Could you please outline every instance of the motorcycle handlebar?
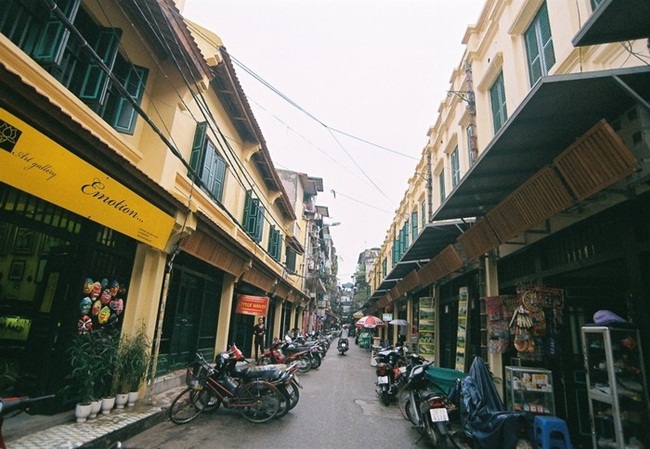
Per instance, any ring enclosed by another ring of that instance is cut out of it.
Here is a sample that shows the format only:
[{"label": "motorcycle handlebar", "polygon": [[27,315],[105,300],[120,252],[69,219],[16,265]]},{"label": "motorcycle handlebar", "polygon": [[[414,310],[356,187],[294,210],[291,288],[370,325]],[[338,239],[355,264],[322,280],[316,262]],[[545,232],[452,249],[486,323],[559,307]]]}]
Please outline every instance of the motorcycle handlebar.
[{"label": "motorcycle handlebar", "polygon": [[12,397],[0,398],[0,417],[4,416],[9,413],[16,410],[25,410],[32,404],[36,402],[44,400],[55,398],[54,394],[33,398],[25,396],[19,397]]}]

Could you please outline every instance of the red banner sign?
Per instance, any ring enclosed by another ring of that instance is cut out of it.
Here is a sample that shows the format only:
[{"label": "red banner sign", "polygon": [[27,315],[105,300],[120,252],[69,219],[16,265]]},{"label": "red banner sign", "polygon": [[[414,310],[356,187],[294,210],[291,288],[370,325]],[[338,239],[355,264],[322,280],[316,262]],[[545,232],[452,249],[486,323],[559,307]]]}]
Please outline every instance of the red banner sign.
[{"label": "red banner sign", "polygon": [[265,316],[267,313],[269,301],[269,297],[264,297],[247,295],[239,294],[237,304],[236,313],[252,315],[260,315]]}]

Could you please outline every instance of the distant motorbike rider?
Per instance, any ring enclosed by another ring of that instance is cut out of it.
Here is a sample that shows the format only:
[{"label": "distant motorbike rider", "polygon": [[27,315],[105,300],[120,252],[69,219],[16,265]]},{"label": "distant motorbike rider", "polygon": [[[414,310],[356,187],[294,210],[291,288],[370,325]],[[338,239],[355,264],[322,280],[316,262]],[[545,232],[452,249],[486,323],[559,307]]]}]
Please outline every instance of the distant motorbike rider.
[{"label": "distant motorbike rider", "polygon": [[344,324],[340,332],[339,337],[339,345],[342,339],[343,340],[347,343],[348,343],[349,330],[348,326],[349,328],[348,324]]}]

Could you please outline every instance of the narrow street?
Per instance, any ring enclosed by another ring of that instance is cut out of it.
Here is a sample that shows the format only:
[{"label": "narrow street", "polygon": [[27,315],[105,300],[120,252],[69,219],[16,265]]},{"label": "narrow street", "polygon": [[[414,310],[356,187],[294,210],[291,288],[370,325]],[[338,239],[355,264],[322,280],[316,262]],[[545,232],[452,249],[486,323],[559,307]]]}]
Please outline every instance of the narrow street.
[{"label": "narrow street", "polygon": [[305,447],[313,448],[380,447],[425,448],[426,443],[424,439],[417,443],[418,434],[401,415],[396,403],[386,407],[380,402],[375,393],[375,370],[370,364],[370,352],[353,344],[345,357],[338,354],[335,339],[320,368],[299,376],[303,387],[298,405],[284,417],[261,424],[250,423],[233,411],[221,409],[211,414],[203,414],[188,424],[179,426],[168,421],[152,428],[124,443],[125,449],[148,449],[249,448],[253,447],[274,448]]}]

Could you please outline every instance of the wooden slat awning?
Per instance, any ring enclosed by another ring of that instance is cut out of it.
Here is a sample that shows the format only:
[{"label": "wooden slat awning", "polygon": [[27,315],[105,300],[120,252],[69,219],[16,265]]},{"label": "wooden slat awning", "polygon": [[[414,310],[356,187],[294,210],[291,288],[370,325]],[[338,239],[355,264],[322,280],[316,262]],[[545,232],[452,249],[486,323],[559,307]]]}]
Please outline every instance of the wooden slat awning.
[{"label": "wooden slat awning", "polygon": [[415,290],[420,284],[418,273],[416,270],[412,270],[403,278],[398,285],[401,291],[406,293]]},{"label": "wooden slat awning", "polygon": [[538,172],[488,213],[486,217],[501,242],[505,242],[571,206],[574,201],[562,182],[559,176],[552,167],[547,166]]},{"label": "wooden slat awning", "polygon": [[605,120],[601,120],[579,139],[565,150],[554,160],[554,164],[578,199],[582,200],[604,189],[620,179],[633,173],[637,167],[637,159],[624,144],[622,140]]},{"label": "wooden slat awning", "polygon": [[457,238],[463,252],[469,261],[476,259],[490,250],[500,245],[499,239],[486,218],[482,218],[473,226],[467,231]]},{"label": "wooden slat awning", "polygon": [[201,231],[197,230],[181,242],[180,249],[234,276],[239,276],[249,264],[248,260],[237,255],[233,250],[217,241]]},{"label": "wooden slat awning", "polygon": [[270,292],[273,288],[276,282],[274,278],[266,275],[255,268],[251,268],[242,274],[241,280],[261,289],[266,292]]}]

